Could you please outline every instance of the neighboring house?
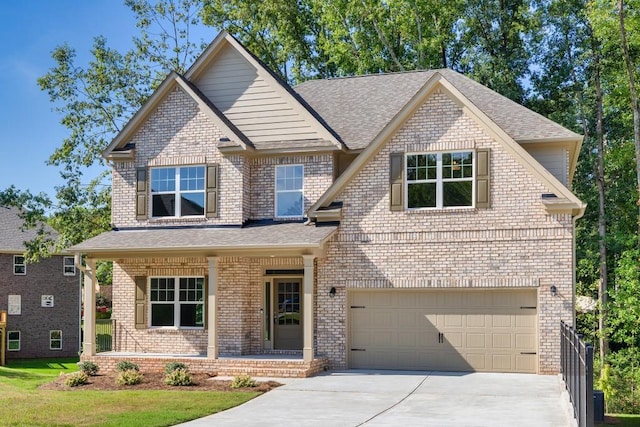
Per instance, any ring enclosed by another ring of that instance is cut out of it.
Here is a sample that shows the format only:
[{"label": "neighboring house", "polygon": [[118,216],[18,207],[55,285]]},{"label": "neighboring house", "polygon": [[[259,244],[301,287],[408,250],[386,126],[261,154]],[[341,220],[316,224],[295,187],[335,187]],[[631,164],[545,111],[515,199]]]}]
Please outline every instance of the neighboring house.
[{"label": "neighboring house", "polygon": [[17,209],[0,206],[0,310],[7,310],[6,359],[77,357],[79,352],[80,310],[80,284],[73,256],[55,255],[32,264],[27,264],[23,255],[25,248],[24,242],[32,240],[36,235],[36,229],[23,229],[23,222]]},{"label": "neighboring house", "polygon": [[326,368],[379,368],[548,373],[559,372],[559,321],[574,322],[574,222],[586,208],[569,190],[582,137],[507,99],[460,74],[448,69],[309,81],[292,89],[234,39],[223,31],[183,76],[172,72],[103,153],[113,166],[113,230],[70,248],[87,259],[86,280],[92,283],[96,260],[114,260],[113,300],[116,329],[113,353],[95,355],[90,318],[85,321],[84,357],[108,367],[124,356],[160,370],[162,361],[183,358],[193,369],[260,374],[309,375]]}]

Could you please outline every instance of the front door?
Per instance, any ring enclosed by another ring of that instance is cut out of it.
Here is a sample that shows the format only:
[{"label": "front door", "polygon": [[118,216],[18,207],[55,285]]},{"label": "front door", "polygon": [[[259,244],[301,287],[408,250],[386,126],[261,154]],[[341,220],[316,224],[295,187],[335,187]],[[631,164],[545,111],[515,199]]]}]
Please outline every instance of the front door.
[{"label": "front door", "polygon": [[303,341],[302,319],[301,304],[302,300],[301,289],[301,279],[275,279],[275,290],[276,296],[275,301],[277,305],[274,311],[274,349],[298,350],[302,349]]}]

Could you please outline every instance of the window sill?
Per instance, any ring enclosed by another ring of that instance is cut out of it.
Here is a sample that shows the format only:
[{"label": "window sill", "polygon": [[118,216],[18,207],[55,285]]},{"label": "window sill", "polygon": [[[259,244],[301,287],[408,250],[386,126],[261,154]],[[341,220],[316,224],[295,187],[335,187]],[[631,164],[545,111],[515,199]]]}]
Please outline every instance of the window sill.
[{"label": "window sill", "polygon": [[185,222],[201,222],[204,220],[208,220],[206,216],[184,216],[182,217],[151,217],[147,220],[151,223],[175,223],[176,221]]},{"label": "window sill", "polygon": [[190,333],[194,333],[201,332],[205,331],[204,327],[186,327],[182,328],[172,327],[152,327],[147,328],[149,332],[160,334],[176,334],[174,335],[185,333],[185,332]]},{"label": "window sill", "polygon": [[466,212],[470,212],[477,211],[478,208],[471,206],[466,207],[458,207],[436,208],[407,208],[403,211],[406,213],[413,214],[438,213],[447,213]]}]

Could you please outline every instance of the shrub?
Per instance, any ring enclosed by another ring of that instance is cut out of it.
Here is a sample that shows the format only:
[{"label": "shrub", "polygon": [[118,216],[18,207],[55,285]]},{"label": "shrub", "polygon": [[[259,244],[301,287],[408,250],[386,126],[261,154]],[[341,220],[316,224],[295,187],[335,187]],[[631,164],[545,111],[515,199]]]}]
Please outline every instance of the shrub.
[{"label": "shrub", "polygon": [[256,387],[257,385],[256,381],[250,376],[246,374],[242,374],[234,377],[231,384],[231,388],[243,388]]},{"label": "shrub", "polygon": [[126,361],[121,361],[116,364],[115,367],[118,372],[122,372],[131,370],[135,371],[139,371],[139,366],[136,364],[132,362]]},{"label": "shrub", "polygon": [[186,369],[178,368],[166,374],[164,380],[165,384],[173,386],[188,386],[193,385],[193,380],[191,374]]},{"label": "shrub", "polygon": [[119,385],[134,385],[138,384],[142,382],[143,374],[137,370],[133,369],[128,369],[130,370],[125,370],[120,372],[115,382]]},{"label": "shrub", "polygon": [[92,362],[88,361],[83,361],[85,362],[78,362],[77,364],[80,370],[84,373],[89,376],[95,376],[99,370],[99,366],[96,364]]},{"label": "shrub", "polygon": [[169,374],[176,370],[181,369],[187,371],[188,371],[188,367],[186,364],[178,362],[170,362],[165,365],[165,374]]},{"label": "shrub", "polygon": [[65,385],[69,387],[74,387],[88,383],[88,376],[84,371],[79,371],[71,374],[67,375],[64,381]]}]

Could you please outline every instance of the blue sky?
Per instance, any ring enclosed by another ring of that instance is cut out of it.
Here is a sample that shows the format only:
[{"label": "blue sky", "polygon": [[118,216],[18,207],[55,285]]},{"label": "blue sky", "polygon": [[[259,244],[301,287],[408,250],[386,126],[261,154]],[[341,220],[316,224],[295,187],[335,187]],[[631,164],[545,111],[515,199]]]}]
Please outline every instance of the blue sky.
[{"label": "blue sky", "polygon": [[[56,167],[45,165],[48,157],[67,135],[67,131],[60,123],[61,115],[53,111],[54,106],[49,100],[47,94],[41,91],[36,80],[55,65],[49,54],[57,46],[66,43],[75,48],[77,55],[77,65],[85,65],[89,58],[89,52],[95,36],[102,35],[107,38],[109,46],[125,52],[130,46],[132,36],[138,33],[132,13],[120,0],[22,0],[2,2],[0,6],[0,83],[0,191],[12,185],[23,190],[29,189],[33,193],[45,192],[54,198],[55,192],[54,187],[63,184]],[[215,35],[213,28],[207,28],[205,41],[209,42]]]}]

